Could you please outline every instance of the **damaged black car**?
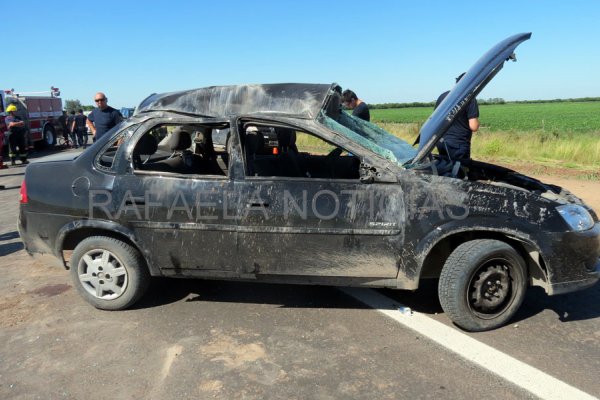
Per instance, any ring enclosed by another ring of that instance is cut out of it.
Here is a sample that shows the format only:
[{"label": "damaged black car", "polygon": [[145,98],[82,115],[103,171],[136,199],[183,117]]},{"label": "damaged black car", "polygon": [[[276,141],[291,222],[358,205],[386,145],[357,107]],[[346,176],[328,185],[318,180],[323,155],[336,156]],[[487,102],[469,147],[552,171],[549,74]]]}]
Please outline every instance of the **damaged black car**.
[{"label": "damaged black car", "polygon": [[83,153],[52,155],[27,167],[21,190],[19,232],[29,254],[50,254],[69,270],[80,294],[95,307],[108,310],[121,310],[134,304],[145,293],[151,276],[184,277],[394,288],[414,291],[424,279],[439,278],[439,299],[444,310],[456,325],[471,331],[491,330],[508,322],[521,305],[527,286],[542,286],[550,296],[592,286],[600,278],[600,225],[597,214],[570,192],[499,166],[473,161],[461,164],[431,153],[456,115],[514,55],[515,48],[530,37],[529,33],[511,36],[490,49],[465,75],[423,126],[418,150],[373,124],[353,117],[341,110],[341,88],[336,84],[279,84],[212,87],[150,96],[139,105],[134,116],[122,122]]}]

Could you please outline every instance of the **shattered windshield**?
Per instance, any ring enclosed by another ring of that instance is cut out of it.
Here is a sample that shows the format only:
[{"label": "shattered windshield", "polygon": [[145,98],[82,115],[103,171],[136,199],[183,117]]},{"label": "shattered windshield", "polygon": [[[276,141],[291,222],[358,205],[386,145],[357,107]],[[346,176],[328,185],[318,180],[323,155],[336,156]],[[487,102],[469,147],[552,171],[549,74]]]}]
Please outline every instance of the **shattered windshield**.
[{"label": "shattered windshield", "polygon": [[401,166],[415,157],[418,151],[407,143],[374,124],[348,114],[342,111],[337,121],[323,114],[320,120],[323,125],[332,130],[343,135],[348,138],[366,148],[371,150],[379,155],[396,163]]}]

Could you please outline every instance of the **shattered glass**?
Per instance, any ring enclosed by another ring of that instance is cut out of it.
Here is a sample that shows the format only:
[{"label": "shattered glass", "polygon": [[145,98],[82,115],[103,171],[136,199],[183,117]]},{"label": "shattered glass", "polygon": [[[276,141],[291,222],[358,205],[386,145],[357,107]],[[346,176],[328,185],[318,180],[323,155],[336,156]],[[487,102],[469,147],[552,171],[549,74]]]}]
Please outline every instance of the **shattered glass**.
[{"label": "shattered glass", "polygon": [[319,121],[328,128],[340,134],[383,157],[396,163],[400,166],[414,158],[418,151],[407,143],[374,124],[343,112],[342,111],[337,121],[323,114]]}]

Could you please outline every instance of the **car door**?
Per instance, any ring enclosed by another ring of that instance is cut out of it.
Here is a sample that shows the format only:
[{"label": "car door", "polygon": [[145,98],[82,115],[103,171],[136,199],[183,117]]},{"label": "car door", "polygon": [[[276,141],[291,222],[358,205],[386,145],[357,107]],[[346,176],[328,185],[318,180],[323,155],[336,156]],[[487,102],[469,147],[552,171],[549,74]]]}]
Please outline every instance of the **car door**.
[{"label": "car door", "polygon": [[[239,264],[236,247],[236,224],[235,213],[236,205],[232,182],[228,175],[209,175],[180,173],[161,170],[152,170],[151,163],[147,163],[144,171],[134,165],[136,142],[151,131],[163,126],[154,121],[132,137],[125,155],[125,166],[117,177],[113,190],[113,200],[116,210],[115,219],[133,231],[146,256],[167,275],[183,275],[224,276],[235,272]],[[169,127],[175,126],[173,121],[169,121]]]},{"label": "car door", "polygon": [[[241,210],[239,226],[239,241],[240,255],[246,270],[258,275],[294,275],[362,278],[395,278],[398,272],[399,252],[404,236],[403,226],[404,210],[402,189],[393,179],[374,181],[359,179],[358,170],[354,178],[325,178],[313,173],[311,177],[265,176],[246,176],[236,184],[236,190],[239,194]],[[300,160],[301,165],[325,163],[330,155],[322,156],[309,155]],[[346,154],[340,165],[360,164],[360,154]]]}]

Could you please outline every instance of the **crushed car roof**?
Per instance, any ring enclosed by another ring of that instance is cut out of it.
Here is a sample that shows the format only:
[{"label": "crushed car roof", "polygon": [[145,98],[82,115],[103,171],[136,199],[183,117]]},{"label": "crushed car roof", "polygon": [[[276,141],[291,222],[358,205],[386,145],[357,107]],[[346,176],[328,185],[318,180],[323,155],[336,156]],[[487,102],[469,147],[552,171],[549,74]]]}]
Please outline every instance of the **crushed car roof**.
[{"label": "crushed car roof", "polygon": [[153,111],[169,111],[208,117],[220,117],[234,115],[261,114],[281,114],[287,116],[308,119],[313,119],[317,117],[324,104],[330,91],[338,86],[334,84],[318,84],[285,83],[281,84],[259,84],[228,86],[215,86],[190,90],[160,94],[154,94],[143,100],[135,114]]}]

